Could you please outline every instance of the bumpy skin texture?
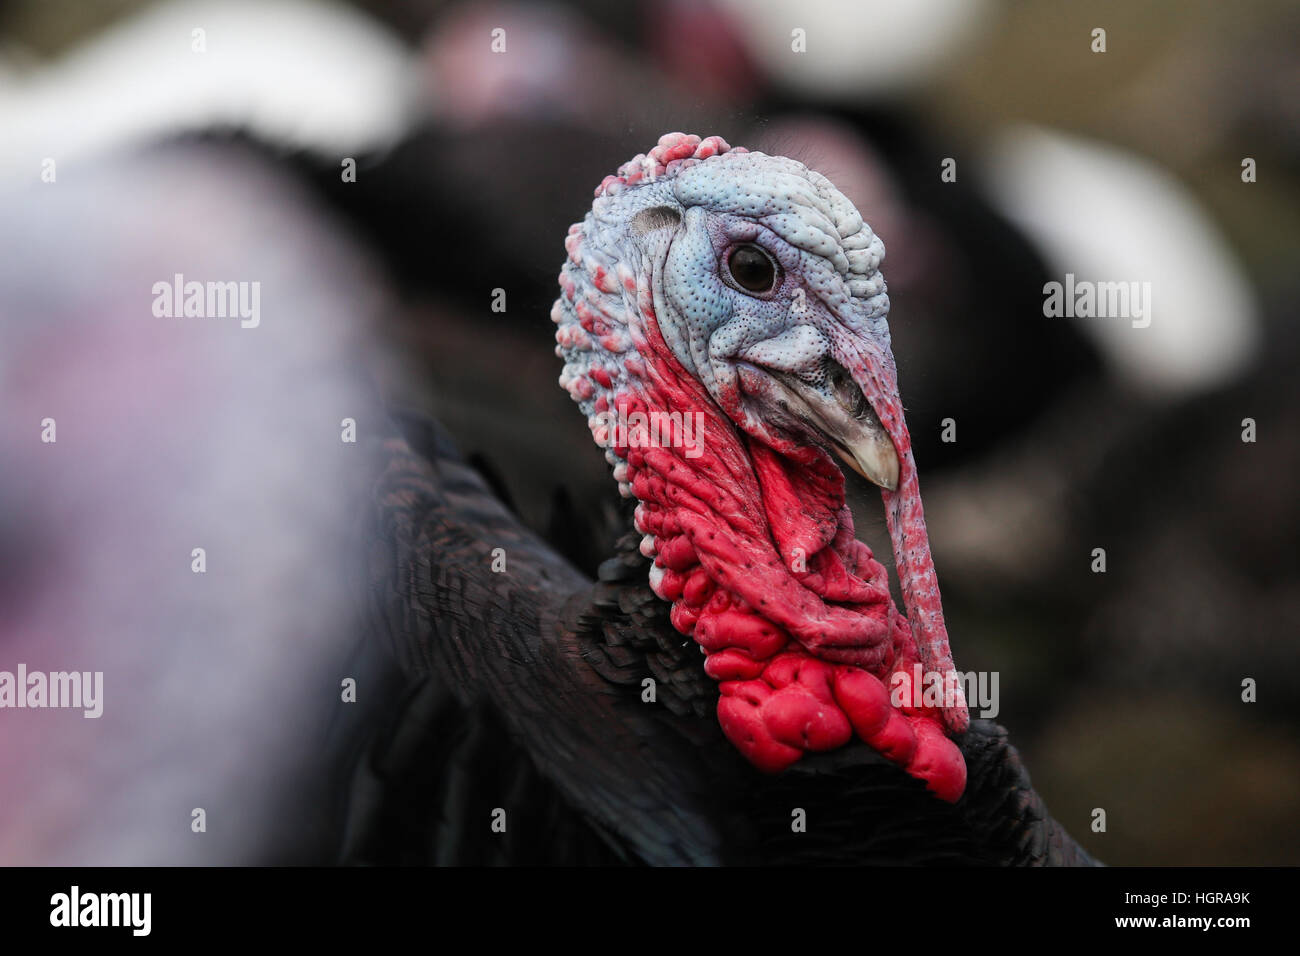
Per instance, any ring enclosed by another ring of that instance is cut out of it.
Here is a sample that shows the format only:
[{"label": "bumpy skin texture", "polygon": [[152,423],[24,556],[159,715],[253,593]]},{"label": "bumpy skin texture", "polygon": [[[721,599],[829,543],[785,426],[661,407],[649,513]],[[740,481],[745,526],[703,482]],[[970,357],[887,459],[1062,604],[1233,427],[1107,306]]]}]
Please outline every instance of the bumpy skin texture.
[{"label": "bumpy skin texture", "polygon": [[[824,177],[791,160],[730,148],[723,140],[673,133],[600,184],[590,214],[570,229],[553,317],[564,370],[560,382],[578,402],[625,495],[637,499],[636,520],[655,593],[672,604],[671,622],[702,648],[706,673],[719,683],[718,719],[728,739],[760,770],[779,772],[808,752],[836,749],[856,735],[950,802],[965,788],[966,764],[944,730],[965,731],[969,720],[960,692],[937,707],[913,706],[910,682],[914,664],[943,677],[954,671],[889,342],[882,244],[850,204]],[[898,452],[897,490],[882,491],[907,617],[893,605],[884,568],[855,536],[841,471],[824,447],[781,416],[771,371],[819,386],[834,363],[850,373]],[[781,267],[776,288],[762,295],[747,294],[721,276],[728,252],[741,243],[760,245]],[[891,688],[901,689],[902,706],[891,704]]]}]

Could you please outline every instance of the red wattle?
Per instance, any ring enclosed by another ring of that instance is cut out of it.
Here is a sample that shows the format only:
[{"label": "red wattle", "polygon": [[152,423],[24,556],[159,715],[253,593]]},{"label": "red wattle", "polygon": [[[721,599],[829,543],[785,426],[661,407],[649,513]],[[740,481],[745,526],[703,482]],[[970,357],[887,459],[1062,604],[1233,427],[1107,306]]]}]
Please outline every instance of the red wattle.
[{"label": "red wattle", "polygon": [[798,465],[738,432],[714,407],[700,384],[682,370],[662,342],[653,321],[643,325],[644,388],[613,395],[609,406],[647,414],[670,409],[715,409],[704,416],[693,459],[672,444],[643,447],[642,436],[628,436],[613,449],[628,462],[628,483],[639,501],[636,527],[653,538],[655,592],[673,604],[669,620],[705,650],[705,672],[719,683],[718,719],[725,736],[759,770],[779,773],[805,753],[837,749],[855,736],[924,782],[940,799],[955,801],[964,789],[965,767],[959,748],[944,736],[941,709],[915,705],[909,689],[896,708],[890,701],[890,688],[911,681],[910,668],[921,658],[911,630],[889,595],[885,569],[853,534],[852,520],[844,501],[842,474],[824,453],[814,450]]}]

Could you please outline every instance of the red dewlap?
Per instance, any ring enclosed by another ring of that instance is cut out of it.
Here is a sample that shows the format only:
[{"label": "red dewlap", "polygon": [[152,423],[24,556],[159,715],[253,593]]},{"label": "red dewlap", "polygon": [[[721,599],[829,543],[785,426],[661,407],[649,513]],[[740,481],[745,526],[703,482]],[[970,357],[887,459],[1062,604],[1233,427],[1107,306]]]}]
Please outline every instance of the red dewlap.
[{"label": "red dewlap", "polygon": [[[756,501],[761,494],[751,473],[748,487],[708,454],[693,461],[662,452],[628,455],[630,478],[640,500],[636,518],[643,533],[655,529],[656,594],[672,603],[672,626],[695,640],[705,653],[705,673],[721,683],[717,714],[723,733],[751,763],[764,772],[780,772],[806,753],[831,750],[847,744],[854,735],[919,779],[939,798],[955,802],[964,790],[966,769],[960,750],[944,733],[940,709],[915,706],[910,693],[901,695],[899,708],[891,704],[889,689],[895,682],[905,690],[918,655],[908,622],[895,608],[884,584],[884,570],[863,544],[836,532],[807,562],[808,571],[794,572],[780,563],[770,532],[753,534],[754,528],[772,527],[761,512],[720,514],[696,495],[704,475],[721,484],[720,493],[735,501]],[[828,661],[803,645],[782,622],[793,616],[815,629],[846,620],[860,621],[867,643],[860,649],[875,666],[865,667]],[[831,499],[820,514],[839,513],[843,502]],[[859,602],[825,603],[828,596],[862,598]],[[782,520],[794,523],[798,516],[787,511]]]}]

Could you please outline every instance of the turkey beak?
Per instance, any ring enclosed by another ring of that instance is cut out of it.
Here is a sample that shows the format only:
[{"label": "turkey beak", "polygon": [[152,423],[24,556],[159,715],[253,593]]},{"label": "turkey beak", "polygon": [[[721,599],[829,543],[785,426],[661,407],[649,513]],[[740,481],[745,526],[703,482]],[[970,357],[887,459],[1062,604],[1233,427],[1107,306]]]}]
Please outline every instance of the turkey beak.
[{"label": "turkey beak", "polygon": [[882,488],[892,491],[897,489],[899,473],[899,463],[895,447],[882,430],[855,440],[846,439],[842,444],[837,444],[833,450],[858,474]]},{"label": "turkey beak", "polygon": [[834,362],[823,386],[814,388],[791,374],[776,375],[791,411],[810,425],[826,438],[834,451],[850,468],[871,482],[889,491],[897,490],[900,470],[899,457],[894,444],[860,388],[838,363]]}]

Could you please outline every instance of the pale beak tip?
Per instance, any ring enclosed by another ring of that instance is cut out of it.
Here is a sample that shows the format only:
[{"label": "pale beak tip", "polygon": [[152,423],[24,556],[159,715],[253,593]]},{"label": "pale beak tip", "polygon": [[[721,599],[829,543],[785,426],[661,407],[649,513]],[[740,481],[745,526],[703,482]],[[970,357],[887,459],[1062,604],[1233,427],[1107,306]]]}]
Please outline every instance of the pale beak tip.
[{"label": "pale beak tip", "polygon": [[899,463],[896,451],[887,437],[874,436],[867,441],[854,443],[852,447],[846,449],[837,446],[835,450],[839,456],[851,469],[877,486],[892,492],[897,490],[899,475]]}]

